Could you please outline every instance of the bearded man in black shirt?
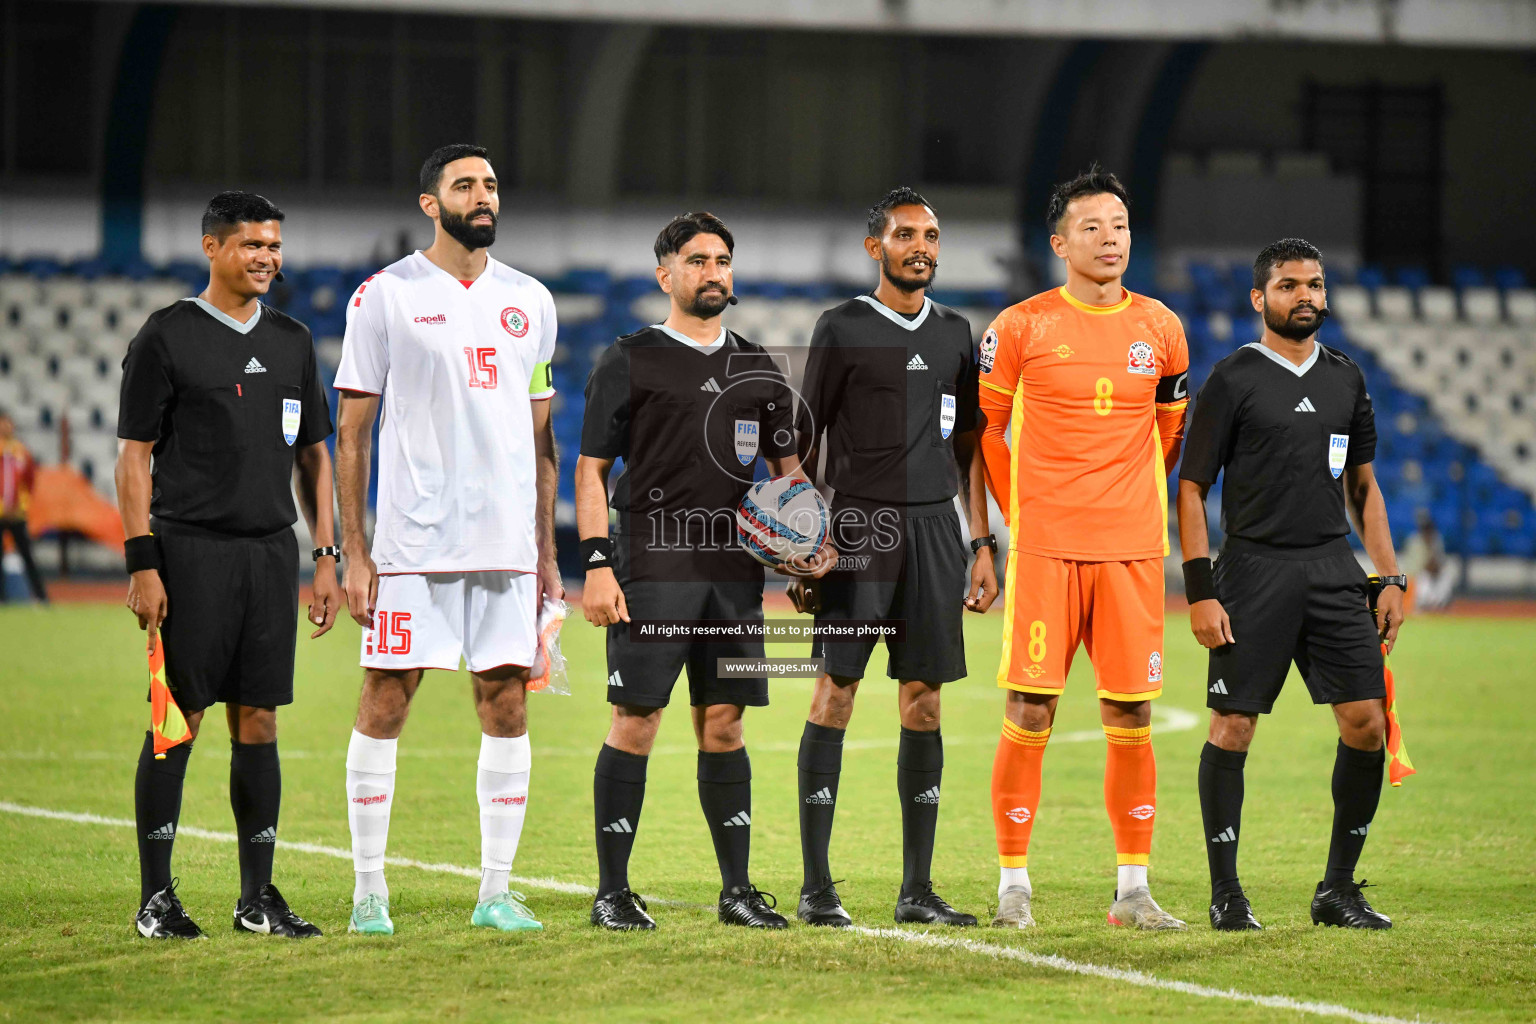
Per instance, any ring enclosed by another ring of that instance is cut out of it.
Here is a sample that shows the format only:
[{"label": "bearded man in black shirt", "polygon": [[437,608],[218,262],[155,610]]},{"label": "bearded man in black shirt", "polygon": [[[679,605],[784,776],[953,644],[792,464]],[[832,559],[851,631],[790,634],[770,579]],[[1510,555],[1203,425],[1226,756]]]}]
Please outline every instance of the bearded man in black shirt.
[{"label": "bearded man in black shirt", "polygon": [[[1332,784],[1335,811],[1327,871],[1310,904],[1313,923],[1377,929],[1391,928],[1390,919],[1372,910],[1352,877],[1381,794],[1386,728],[1383,647],[1390,652],[1404,617],[1405,577],[1399,575],[1385,505],[1372,469],[1376,440],[1374,415],[1361,370],[1344,355],[1315,341],[1327,312],[1322,253],[1302,239],[1284,239],[1265,248],[1255,261],[1251,301],[1265,323],[1263,337],[1218,362],[1198,395],[1186,439],[1178,495],[1178,516],[1192,631],[1210,653],[1207,686],[1212,725],[1200,761],[1199,786],[1213,890],[1210,920],[1216,930],[1259,930],[1236,869],[1243,789],[1243,768],[1259,715],[1270,712],[1294,660],[1315,703],[1332,705],[1340,733]],[[1209,557],[1205,494],[1223,472],[1222,517],[1226,541],[1215,567]],[[1346,504],[1383,584],[1373,622],[1369,581],[1348,544]]]}]

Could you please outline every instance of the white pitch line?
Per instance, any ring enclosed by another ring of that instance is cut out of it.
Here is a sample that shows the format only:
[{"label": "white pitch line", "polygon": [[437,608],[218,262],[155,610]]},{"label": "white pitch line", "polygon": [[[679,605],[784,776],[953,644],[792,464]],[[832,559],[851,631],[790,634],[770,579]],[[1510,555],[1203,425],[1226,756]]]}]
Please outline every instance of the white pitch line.
[{"label": "white pitch line", "polygon": [[[123,750],[23,751],[0,751],[0,761],[122,761]],[[1165,706],[1155,708],[1153,720],[1154,735],[1192,730],[1201,723],[1197,714],[1178,708]],[[412,748],[407,744],[399,749],[398,756],[405,759],[472,759],[478,754],[479,747],[445,748]],[[346,747],[342,744],[332,751],[281,749],[280,756],[286,759],[344,760]],[[1051,744],[1102,742],[1103,734],[1099,728],[1051,734]],[[596,747],[572,747],[535,745],[539,757],[595,757]],[[896,749],[899,742],[897,736],[847,740],[844,745],[845,750]],[[793,753],[799,750],[799,739],[788,741],[748,742],[748,749],[754,753]],[[997,733],[989,736],[944,736],[945,747],[976,746],[995,746],[998,741]],[[665,744],[653,747],[652,756],[696,756],[696,745]]]},{"label": "white pitch line", "polygon": [[1337,1004],[1298,1000],[1285,996],[1256,994],[1161,978],[1139,971],[1080,962],[1055,955],[1036,954],[1024,949],[938,935],[929,932],[856,927],[850,930],[869,937],[903,941],[925,946],[961,950],[994,958],[1011,960],[1036,967],[1093,977],[1148,988],[1174,992],[1199,998],[1224,1000],[1318,1016],[1340,1018],[1365,1024],[1427,1024],[1422,1018],[1408,1019],[1359,1011]]},{"label": "white pitch line", "polygon": [[[955,949],[999,959],[1011,960],[1035,967],[1093,977],[1135,986],[1168,991],[1199,998],[1224,1000],[1318,1016],[1340,1018],[1364,1024],[1428,1024],[1424,1021],[1368,1013],[1335,1004],[1298,1000],[1285,996],[1256,994],[1161,978],[1143,972],[1075,961],[1055,955],[1033,953],[1025,949],[939,935],[928,932],[854,927],[850,931],[870,938],[903,941],[931,947]],[[137,828],[134,821],[86,813],[62,811],[0,801],[0,812],[38,818],[115,827]],[[479,879],[479,870],[450,864],[434,864],[407,858],[388,857],[385,864]],[[510,881],[529,887],[580,895],[595,895],[593,887],[547,878],[510,877]],[[319,844],[278,840],[277,847],[350,861],[352,851]],[[178,826],[178,835],[231,843],[239,838],[233,834],[207,830],[191,826]],[[646,897],[647,902],[711,910],[715,907]]]}]

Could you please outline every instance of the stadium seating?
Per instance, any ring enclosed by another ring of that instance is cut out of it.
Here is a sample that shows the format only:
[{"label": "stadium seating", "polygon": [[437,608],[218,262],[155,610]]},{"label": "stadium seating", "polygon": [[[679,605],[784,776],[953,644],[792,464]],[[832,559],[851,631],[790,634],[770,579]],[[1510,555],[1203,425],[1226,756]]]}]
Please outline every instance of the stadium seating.
[{"label": "stadium seating", "polygon": [[[1536,418],[1530,405],[1536,390],[1536,294],[1516,269],[1456,268],[1452,287],[1435,286],[1421,270],[1363,267],[1352,282],[1330,289],[1334,317],[1324,328],[1323,341],[1342,349],[1364,367],[1376,407],[1379,436],[1377,470],[1399,540],[1411,530],[1416,509],[1428,509],[1452,549],[1465,554],[1535,556],[1536,519],[1529,496],[1536,491]],[[10,410],[24,439],[45,462],[58,459],[61,423],[70,425],[70,461],[111,498],[120,363],[129,341],[150,311],[200,290],[206,271],[192,264],[109,266],[98,260],[67,265],[41,258],[12,261],[0,258],[0,407]],[[558,394],[552,409],[557,436],[566,453],[578,451],[586,374],[613,338],[665,317],[667,305],[650,278],[614,277],[604,271],[575,269],[547,281],[555,295],[562,338],[554,370]],[[1248,267],[1193,263],[1188,268],[1190,290],[1162,296],[1184,321],[1190,341],[1192,385],[1197,389],[1216,361],[1250,338],[1253,315],[1248,305]],[[729,323],[745,336],[771,347],[804,347],[822,310],[864,289],[862,284],[741,282]],[[371,269],[322,266],[289,270],[270,301],[312,326],[323,375],[330,383],[340,356],[346,298]],[[978,335],[1009,299],[1000,291],[942,291],[936,297],[966,313]],[[574,521],[573,482],[567,471],[559,483],[559,519]]]}]

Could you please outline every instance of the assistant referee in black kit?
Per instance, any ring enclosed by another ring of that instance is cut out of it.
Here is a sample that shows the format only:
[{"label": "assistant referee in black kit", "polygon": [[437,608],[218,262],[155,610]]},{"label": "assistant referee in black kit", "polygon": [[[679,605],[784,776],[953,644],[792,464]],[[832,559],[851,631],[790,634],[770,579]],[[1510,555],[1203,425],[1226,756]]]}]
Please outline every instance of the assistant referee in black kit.
[{"label": "assistant referee in black kit", "polygon": [[[1332,781],[1334,815],[1327,871],[1311,902],[1312,922],[1358,928],[1390,929],[1390,919],[1371,909],[1353,875],[1380,797],[1385,756],[1385,686],[1382,644],[1390,651],[1402,622],[1406,577],[1399,575],[1383,498],[1371,468],[1377,437],[1371,403],[1360,367],[1314,337],[1327,314],[1322,253],[1303,239],[1283,239],[1263,249],[1254,263],[1251,302],[1263,318],[1264,336],[1217,363],[1198,395],[1186,438],[1178,495],[1178,518],[1192,631],[1210,653],[1207,686],[1211,723],[1199,770],[1199,789],[1212,882],[1211,924],[1217,930],[1259,930],[1237,873],[1244,764],[1259,714],[1270,712],[1294,660],[1315,703],[1332,705],[1340,735]],[[1222,517],[1226,541],[1214,569],[1209,555],[1205,499],[1208,489],[1223,472]],[[1351,550],[1346,505],[1383,584],[1373,622],[1369,580]]]},{"label": "assistant referee in black kit", "polygon": [[[225,191],[212,199],[202,219],[202,249],[211,266],[207,290],[152,313],[131,344],[123,364],[116,480],[131,578],[127,602],[154,645],[158,629],[165,645],[166,679],[195,737],[206,707],[224,702],[231,738],[230,797],[238,832],[241,888],[232,919],[235,931],[294,937],[319,936],[320,930],[291,911],[271,880],[280,797],[275,708],[292,702],[299,577],[293,494],[295,482],[316,548],[312,638],[329,631],[341,601],[335,573],[331,463],[325,443],[333,428],[308,328],[259,301],[281,271],[281,211],[261,195]],[[135,801],[141,872],[141,907],[135,920],[139,935],[151,938],[197,938],[203,934],[177,899],[170,863],[191,742],[174,747],[158,762],[146,733],[136,776]]]}]

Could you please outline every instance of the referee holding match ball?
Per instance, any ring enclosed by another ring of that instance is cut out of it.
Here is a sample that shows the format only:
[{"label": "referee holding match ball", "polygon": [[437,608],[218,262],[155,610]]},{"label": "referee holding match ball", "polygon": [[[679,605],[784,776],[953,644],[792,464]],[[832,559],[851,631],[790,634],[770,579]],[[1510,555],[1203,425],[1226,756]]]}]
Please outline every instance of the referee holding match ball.
[{"label": "referee holding match ball", "polygon": [[[267,199],[243,191],[215,195],[202,219],[202,247],[211,267],[206,291],[152,313],[132,342],[123,364],[116,478],[130,580],[127,603],[154,646],[158,629],[165,644],[166,678],[195,738],[206,707],[224,702],[231,740],[230,796],[238,833],[241,891],[232,917],[235,931],[299,938],[320,935],[320,930],[291,911],[271,881],[281,787],[276,741],[276,706],[292,703],[299,583],[293,481],[316,544],[312,638],[329,631],[340,603],[334,542],[331,462],[325,442],[333,428],[308,328],[260,302],[281,270],[281,212]],[[141,873],[141,904],[135,927],[146,938],[198,938],[203,934],[176,898],[170,863],[191,743],[177,745],[156,761],[148,732],[138,760],[135,799]]]}]

